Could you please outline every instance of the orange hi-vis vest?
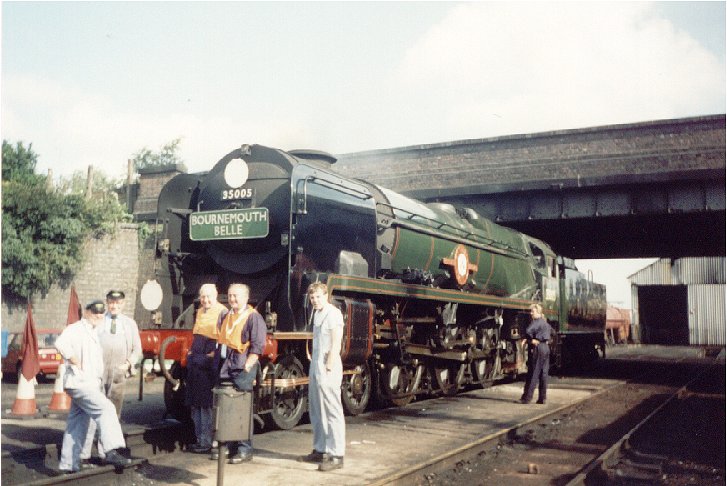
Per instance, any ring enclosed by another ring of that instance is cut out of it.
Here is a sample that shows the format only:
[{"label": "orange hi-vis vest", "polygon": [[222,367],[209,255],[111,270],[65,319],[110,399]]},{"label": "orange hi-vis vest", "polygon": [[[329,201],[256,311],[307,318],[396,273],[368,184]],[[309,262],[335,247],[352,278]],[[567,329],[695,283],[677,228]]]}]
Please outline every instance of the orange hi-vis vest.
[{"label": "orange hi-vis vest", "polygon": [[250,344],[249,342],[242,343],[242,336],[245,324],[250,316],[257,311],[252,306],[248,305],[244,311],[238,314],[228,313],[222,323],[219,332],[218,342],[225,345],[230,348],[242,353],[246,351]]},{"label": "orange hi-vis vest", "polygon": [[219,330],[217,326],[218,320],[221,312],[227,309],[225,306],[219,302],[215,302],[209,310],[205,311],[205,309],[201,307],[197,310],[193,334],[198,334],[216,340],[219,338]]}]

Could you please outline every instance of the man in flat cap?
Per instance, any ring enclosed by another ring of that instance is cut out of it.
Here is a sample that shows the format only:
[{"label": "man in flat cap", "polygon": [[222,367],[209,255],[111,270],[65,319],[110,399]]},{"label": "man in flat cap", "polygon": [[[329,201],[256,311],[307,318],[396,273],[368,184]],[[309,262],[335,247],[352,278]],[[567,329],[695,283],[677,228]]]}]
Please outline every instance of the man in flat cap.
[{"label": "man in flat cap", "polygon": [[[103,322],[97,329],[103,355],[104,372],[103,377],[105,394],[114,405],[118,416],[120,419],[123,402],[127,374],[133,373],[134,366],[142,356],[141,342],[138,327],[135,321],[122,313],[124,308],[125,300],[125,292],[118,290],[110,290],[106,296],[106,311]],[[87,461],[91,456],[91,451],[95,433],[95,427],[92,422],[81,456],[82,460]],[[103,460],[105,456],[102,443],[98,446],[99,457]]]},{"label": "man in flat cap", "polygon": [[62,472],[71,473],[80,471],[83,466],[80,455],[90,424],[99,430],[99,441],[105,451],[105,461],[119,467],[130,465],[132,461],[121,454],[118,450],[125,447],[125,440],[114,406],[103,392],[103,354],[100,344],[97,329],[104,321],[105,304],[99,300],[89,303],[85,308],[84,318],[77,322],[67,326],[56,340],[55,346],[64,359],[67,368],[63,380],[64,388],[72,400],[63,439],[59,468]]}]

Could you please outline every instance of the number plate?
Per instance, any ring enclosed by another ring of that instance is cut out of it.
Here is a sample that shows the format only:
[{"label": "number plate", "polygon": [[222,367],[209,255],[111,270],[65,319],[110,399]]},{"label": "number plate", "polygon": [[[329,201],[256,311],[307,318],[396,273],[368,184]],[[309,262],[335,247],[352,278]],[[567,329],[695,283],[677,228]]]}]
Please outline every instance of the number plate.
[{"label": "number plate", "polygon": [[268,208],[250,208],[248,209],[240,209],[200,212],[192,213],[189,218],[190,240],[197,241],[232,239],[244,239],[263,238],[267,236],[269,231]]},{"label": "number plate", "polygon": [[254,198],[255,193],[253,188],[238,188],[234,189],[223,190],[221,194],[221,200],[231,200],[250,199]]}]

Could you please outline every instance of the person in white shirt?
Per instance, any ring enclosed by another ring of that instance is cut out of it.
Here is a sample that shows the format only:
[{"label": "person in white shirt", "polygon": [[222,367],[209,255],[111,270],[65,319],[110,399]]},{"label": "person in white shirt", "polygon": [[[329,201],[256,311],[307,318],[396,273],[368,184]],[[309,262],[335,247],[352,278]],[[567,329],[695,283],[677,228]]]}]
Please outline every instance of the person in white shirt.
[{"label": "person in white shirt", "polygon": [[[111,290],[106,294],[106,303],[107,311],[102,322],[97,328],[100,344],[103,351],[103,360],[104,364],[103,377],[104,392],[114,405],[120,420],[124,396],[127,375],[134,370],[133,366],[138,362],[142,354],[141,342],[138,327],[135,321],[122,313],[125,305],[125,295],[123,291]],[[91,456],[92,447],[96,432],[95,424],[91,422],[81,455],[81,460],[88,465]],[[100,460],[104,460],[105,456],[104,446],[100,444],[97,449]]]},{"label": "person in white shirt", "polygon": [[66,327],[56,340],[55,347],[65,360],[66,370],[64,377],[64,388],[72,400],[63,439],[59,470],[68,473],[78,472],[81,468],[80,454],[90,425],[93,421],[98,428],[100,440],[106,452],[106,462],[118,467],[128,466],[132,461],[121,454],[118,449],[126,447],[124,437],[113,403],[104,395],[102,377],[104,369],[103,354],[96,329],[103,321],[105,306],[101,300],[88,303],[83,319]]},{"label": "person in white shirt", "polygon": [[341,398],[341,387],[343,372],[340,354],[344,323],[341,311],[328,301],[328,289],[324,283],[312,283],[308,290],[308,295],[313,308],[313,346],[309,374],[310,380],[308,390],[310,420],[313,428],[313,451],[308,455],[299,457],[299,461],[318,463],[320,471],[329,471],[343,467],[345,448],[345,421]]}]

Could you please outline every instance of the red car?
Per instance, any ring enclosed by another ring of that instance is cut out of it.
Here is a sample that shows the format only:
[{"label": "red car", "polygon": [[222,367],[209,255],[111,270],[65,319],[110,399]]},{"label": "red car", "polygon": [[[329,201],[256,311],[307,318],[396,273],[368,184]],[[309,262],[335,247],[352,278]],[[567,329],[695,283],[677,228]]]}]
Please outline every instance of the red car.
[{"label": "red car", "polygon": [[[39,378],[47,378],[48,375],[56,375],[59,365],[64,361],[54,346],[56,339],[62,331],[61,329],[39,329],[36,331],[38,342],[38,349],[40,369]],[[8,349],[7,354],[2,360],[2,370],[3,376],[9,376],[17,378],[22,366],[23,333],[12,333],[8,339]]]}]

